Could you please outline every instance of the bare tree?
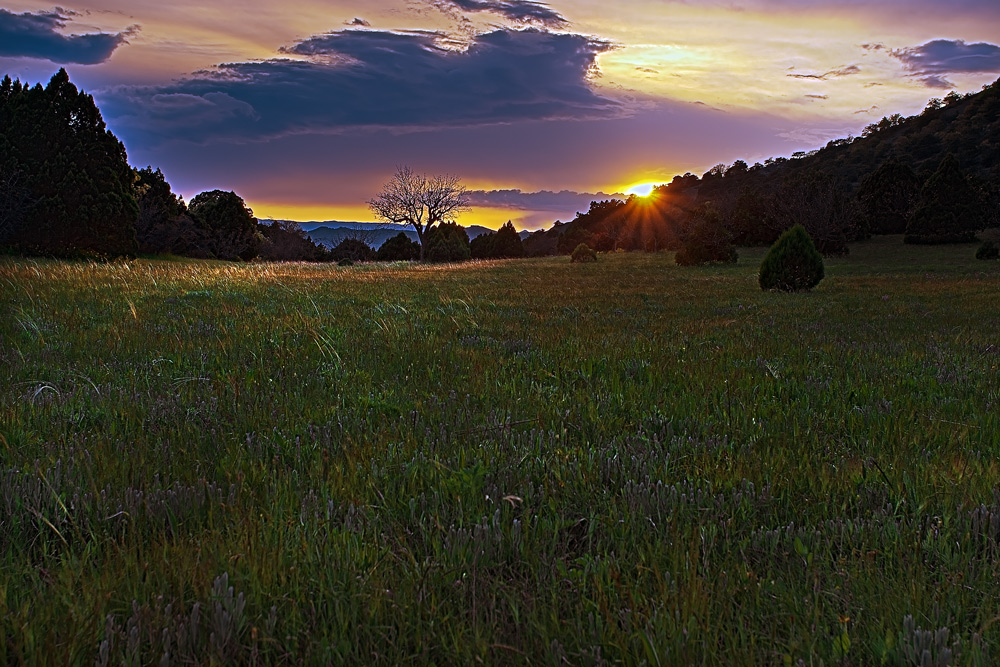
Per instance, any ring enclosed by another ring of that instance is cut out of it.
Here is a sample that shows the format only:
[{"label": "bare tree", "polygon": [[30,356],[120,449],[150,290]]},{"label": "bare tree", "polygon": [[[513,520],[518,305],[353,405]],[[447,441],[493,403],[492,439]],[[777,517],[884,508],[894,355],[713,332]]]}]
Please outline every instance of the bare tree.
[{"label": "bare tree", "polygon": [[414,173],[408,166],[398,167],[390,181],[385,184],[381,192],[367,203],[376,217],[386,222],[411,225],[416,232],[420,246],[420,259],[424,260],[424,234],[434,225],[451,220],[470,209],[468,194],[457,176],[443,175],[430,177]]}]

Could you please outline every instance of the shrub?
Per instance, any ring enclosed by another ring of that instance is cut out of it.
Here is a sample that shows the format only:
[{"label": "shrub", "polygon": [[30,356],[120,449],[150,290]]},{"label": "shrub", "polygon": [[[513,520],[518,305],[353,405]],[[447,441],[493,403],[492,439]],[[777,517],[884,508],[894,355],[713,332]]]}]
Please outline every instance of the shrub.
[{"label": "shrub", "polygon": [[596,252],[584,243],[579,243],[571,254],[571,263],[580,263],[593,262],[597,260]]},{"label": "shrub", "polygon": [[405,233],[401,232],[396,235],[386,240],[379,248],[376,256],[377,261],[409,261],[418,259],[420,254],[420,244],[411,240]]},{"label": "shrub", "polygon": [[349,260],[356,262],[372,261],[375,257],[375,251],[363,241],[355,238],[345,238],[335,247],[330,252],[330,256],[334,261]]},{"label": "shrub", "polygon": [[1000,259],[1000,248],[991,241],[986,241],[980,245],[976,253],[976,259],[983,260],[993,260]]},{"label": "shrub", "polygon": [[675,255],[675,262],[680,265],[687,266],[699,265],[711,263],[736,263],[738,256],[736,250],[731,241],[732,236],[722,225],[718,215],[712,208],[707,208],[700,215],[683,239],[681,247]]},{"label": "shrub", "polygon": [[824,267],[822,258],[805,228],[800,225],[796,225],[783,233],[767,253],[761,265],[759,275],[759,283],[762,290],[805,291],[814,287],[824,278]]}]

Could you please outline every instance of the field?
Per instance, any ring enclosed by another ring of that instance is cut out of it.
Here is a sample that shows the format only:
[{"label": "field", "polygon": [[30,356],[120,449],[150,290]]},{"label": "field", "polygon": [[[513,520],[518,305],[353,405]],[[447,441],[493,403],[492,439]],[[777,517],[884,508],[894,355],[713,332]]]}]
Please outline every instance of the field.
[{"label": "field", "polygon": [[763,293],[755,283],[762,250],[743,250],[737,266],[684,269],[667,254],[604,254],[596,265],[574,265],[560,258],[444,266],[255,264],[146,260],[102,264],[0,258],[0,663],[69,664],[315,663],[346,664],[986,664],[1000,660],[1000,264],[973,260],[975,246],[907,247],[892,237],[853,246],[850,257],[827,260],[827,278],[810,294]]}]

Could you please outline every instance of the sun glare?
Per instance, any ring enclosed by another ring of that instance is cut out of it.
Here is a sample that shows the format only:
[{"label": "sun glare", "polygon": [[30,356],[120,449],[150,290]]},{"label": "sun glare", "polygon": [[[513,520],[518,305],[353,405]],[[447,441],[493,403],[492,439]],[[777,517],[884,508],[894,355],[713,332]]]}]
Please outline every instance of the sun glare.
[{"label": "sun glare", "polygon": [[655,183],[642,183],[630,187],[624,192],[627,194],[634,194],[641,197],[646,197],[650,195],[657,184]]}]

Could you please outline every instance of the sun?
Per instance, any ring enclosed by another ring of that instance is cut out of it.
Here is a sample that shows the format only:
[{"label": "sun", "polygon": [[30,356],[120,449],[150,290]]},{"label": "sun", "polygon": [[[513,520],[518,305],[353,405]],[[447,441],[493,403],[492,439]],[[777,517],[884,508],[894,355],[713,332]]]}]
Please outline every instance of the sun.
[{"label": "sun", "polygon": [[648,197],[653,191],[654,187],[659,184],[650,182],[651,183],[644,183],[633,185],[625,190],[625,194],[631,195],[633,194],[642,197]]}]

